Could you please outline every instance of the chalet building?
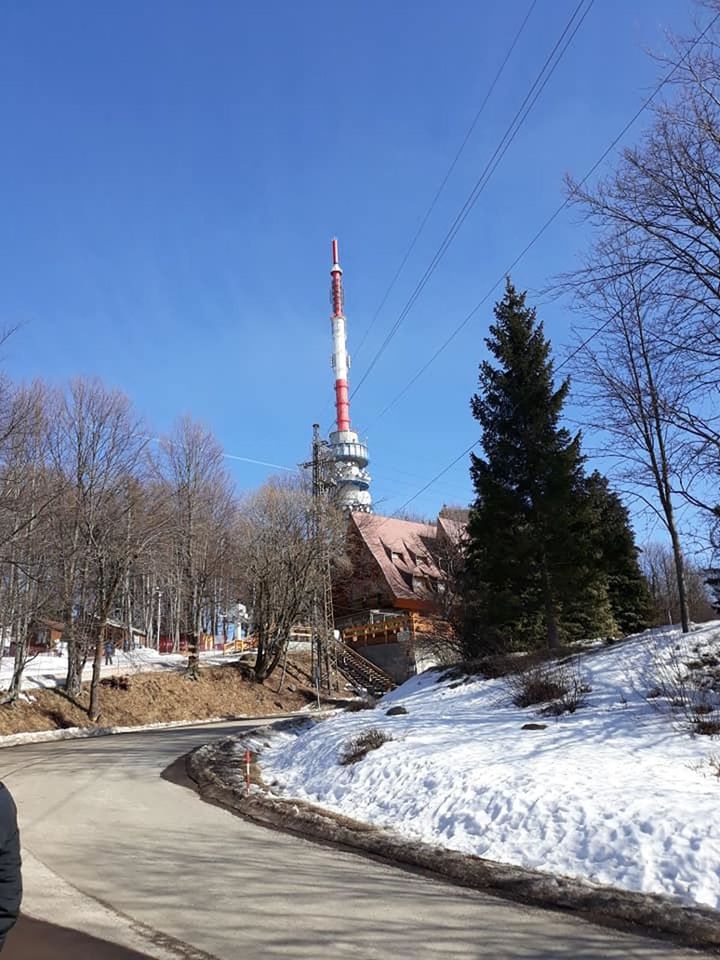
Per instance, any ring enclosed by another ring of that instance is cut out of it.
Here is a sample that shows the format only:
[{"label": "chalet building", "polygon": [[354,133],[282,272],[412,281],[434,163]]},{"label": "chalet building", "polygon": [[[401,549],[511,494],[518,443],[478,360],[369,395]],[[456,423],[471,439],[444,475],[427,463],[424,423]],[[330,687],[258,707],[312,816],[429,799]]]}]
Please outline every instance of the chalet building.
[{"label": "chalet building", "polygon": [[143,647],[147,645],[147,635],[146,630],[132,626],[128,627],[127,624],[119,620],[108,618],[105,622],[105,631],[104,635],[106,640],[113,642],[116,648],[126,651],[132,650],[139,646]]},{"label": "chalet building", "polygon": [[[28,630],[28,650],[29,654],[44,653],[58,653],[60,649],[60,643],[63,637],[64,629],[64,623],[48,618],[36,618],[30,622]],[[14,653],[14,644],[11,644],[11,652]]]},{"label": "chalet building", "polygon": [[398,682],[415,673],[418,642],[423,634],[430,635],[449,629],[445,622],[447,572],[456,556],[465,527],[461,522],[440,516],[435,524],[429,524],[364,513],[353,513],[349,515],[348,550],[352,571],[333,583],[333,600],[336,626],[342,631],[344,641],[385,671]]}]

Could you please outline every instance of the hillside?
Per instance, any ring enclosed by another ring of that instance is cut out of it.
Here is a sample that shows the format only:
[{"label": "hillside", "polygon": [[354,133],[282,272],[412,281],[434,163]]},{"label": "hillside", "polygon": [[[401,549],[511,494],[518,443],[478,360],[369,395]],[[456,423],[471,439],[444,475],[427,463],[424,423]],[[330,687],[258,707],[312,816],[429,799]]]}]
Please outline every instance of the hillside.
[{"label": "hillside", "polygon": [[[720,908],[720,825],[716,816],[720,794],[720,741],[706,731],[720,731],[718,666],[720,662],[720,621],[699,627],[686,637],[671,629],[646,633],[610,646],[601,645],[557,665],[539,668],[530,675],[491,679],[430,670],[408,682],[367,711],[340,714],[301,733],[278,733],[260,755],[263,779],[284,796],[300,798],[357,819],[390,828],[403,835],[496,860],[634,890],[674,895],[686,902]],[[549,680],[570,690],[543,703],[520,708],[515,701],[531,698],[533,684],[546,687],[534,699],[550,693]]]},{"label": "hillside", "polygon": [[[200,720],[209,718],[282,714],[300,710],[315,701],[312,691],[299,680],[288,676],[282,690],[278,690],[280,675],[274,676],[262,686],[250,678],[249,669],[239,662],[219,663],[219,657],[210,663],[205,659],[199,681],[185,680],[183,658],[165,658],[170,662],[141,665],[125,671],[115,668],[116,677],[109,674],[102,679],[101,712],[97,726],[132,726],[161,722]],[[79,726],[92,727],[83,708],[88,705],[89,683],[85,682],[76,703],[67,697],[56,676],[45,674],[41,688],[39,675],[29,684],[21,700],[12,706],[0,705],[0,736],[24,732],[34,732]],[[309,664],[306,654],[294,653],[290,662],[306,670]]]}]

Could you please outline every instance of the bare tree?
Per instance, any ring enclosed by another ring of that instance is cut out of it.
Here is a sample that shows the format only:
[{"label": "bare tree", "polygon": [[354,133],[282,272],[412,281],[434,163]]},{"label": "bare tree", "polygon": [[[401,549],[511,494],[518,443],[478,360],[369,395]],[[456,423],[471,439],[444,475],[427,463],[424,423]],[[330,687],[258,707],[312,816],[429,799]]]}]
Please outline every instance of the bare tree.
[{"label": "bare tree", "polygon": [[587,337],[574,358],[576,380],[584,387],[585,422],[606,440],[604,451],[615,458],[617,475],[631,486],[653,510],[666,528],[672,546],[682,628],[689,631],[689,616],[684,579],[684,562],[677,520],[676,495],[685,465],[685,440],[668,412],[686,403],[694,388],[694,379],[687,373],[685,356],[666,347],[661,334],[668,324],[664,303],[655,295],[651,282],[645,282],[650,268],[630,261],[620,243],[602,245],[604,255],[615,264],[615,274],[582,286],[580,304],[593,318],[593,329],[600,332],[591,340]]},{"label": "bare tree", "polygon": [[175,565],[176,630],[186,632],[188,639],[188,660],[186,674],[190,680],[199,677],[199,641],[208,608],[212,601],[214,578],[222,564],[227,542],[227,536],[234,510],[232,485],[224,464],[222,449],[210,431],[202,425],[186,417],[178,422],[172,434],[162,440],[158,465],[162,481],[166,489],[171,512],[170,531],[170,549]]},{"label": "bare tree", "polygon": [[49,610],[52,601],[51,558],[48,554],[46,536],[49,514],[56,497],[56,489],[46,468],[47,456],[47,389],[37,381],[28,387],[20,387],[4,400],[11,407],[7,412],[0,450],[0,572],[0,605],[3,626],[15,644],[13,674],[6,702],[14,702],[21,692],[24,671],[29,659],[29,640],[31,623]]},{"label": "bare tree", "polygon": [[149,457],[147,433],[127,398],[94,380],[77,379],[66,389],[50,389],[40,383],[18,389],[0,378],[0,623],[3,643],[14,640],[15,666],[8,702],[18,697],[29,656],[30,624],[39,618],[61,619],[68,652],[66,690],[71,697],[79,696],[84,665],[93,662],[88,711],[93,721],[100,715],[100,672],[108,619],[117,617],[125,624],[129,644],[135,622],[143,624],[150,638],[159,637],[161,620],[174,637],[189,636],[188,676],[197,676],[199,638],[202,632],[216,634],[226,627],[242,595],[233,527],[236,506],[221,449],[209,431],[188,419],[181,422],[154,459]]},{"label": "bare tree", "polygon": [[[717,412],[720,394],[720,122],[720,2],[710,0],[702,5],[714,15],[709,27],[699,25],[691,38],[674,38],[672,54],[663,65],[672,71],[668,97],[654,108],[654,122],[638,146],[626,150],[613,174],[592,188],[570,181],[570,196],[598,229],[600,240],[594,247],[585,267],[572,276],[569,285],[582,293],[631,284],[665,321],[647,332],[682,370],[683,388],[674,398],[666,397],[662,417],[682,431],[684,468],[676,489],[687,501],[713,514],[717,509],[716,481],[720,472],[720,417]],[[709,474],[715,482],[708,487]]]},{"label": "bare tree", "polygon": [[89,654],[93,655],[93,678],[91,686],[91,717],[97,714],[98,704],[97,694],[106,620],[111,611],[127,565],[131,559],[126,550],[126,524],[137,497],[136,479],[146,442],[146,433],[132,410],[129,400],[119,392],[106,389],[99,381],[76,379],[58,400],[51,435],[52,468],[60,493],[54,514],[55,538],[54,542],[58,563],[58,584],[68,645],[68,671],[65,690],[73,697],[79,693],[83,666]]},{"label": "bare tree", "polygon": [[[651,621],[653,625],[658,626],[676,623],[679,616],[680,607],[673,553],[667,544],[652,542],[644,546],[640,556],[641,567],[647,579],[651,598]],[[701,622],[709,619],[714,615],[705,583],[707,573],[689,562],[685,568],[686,600],[691,619],[696,622]]]},{"label": "bare tree", "polygon": [[[106,626],[109,616],[116,611],[122,612],[121,599],[122,591],[133,565],[137,559],[152,549],[167,522],[165,511],[142,482],[143,477],[138,475],[143,463],[142,447],[134,442],[138,440],[136,434],[125,451],[123,472],[117,478],[115,490],[105,498],[102,515],[90,536],[96,633],[93,650],[94,654],[88,713],[91,720],[97,720],[100,713],[99,685]],[[127,623],[130,638],[131,623]]]},{"label": "bare tree", "polygon": [[288,644],[291,628],[300,621],[310,622],[313,598],[321,587],[327,561],[342,550],[344,518],[328,504],[318,522],[317,504],[306,484],[298,480],[277,479],[268,483],[243,503],[238,516],[237,534],[240,561],[251,599],[251,629],[257,638],[256,679],[262,683],[276,668]]}]

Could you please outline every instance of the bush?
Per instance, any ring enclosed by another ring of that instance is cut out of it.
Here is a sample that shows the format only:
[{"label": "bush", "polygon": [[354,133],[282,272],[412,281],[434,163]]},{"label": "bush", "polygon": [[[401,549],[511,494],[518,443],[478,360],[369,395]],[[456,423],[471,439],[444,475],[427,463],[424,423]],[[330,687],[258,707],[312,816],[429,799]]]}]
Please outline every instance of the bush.
[{"label": "bush", "polygon": [[348,742],[345,746],[340,756],[339,761],[340,765],[349,765],[357,762],[366,756],[370,751],[378,748],[387,742],[393,739],[391,735],[377,728],[371,728]]},{"label": "bush", "polygon": [[485,679],[496,679],[518,671],[528,664],[538,662],[542,655],[534,652],[530,652],[513,654],[499,653],[468,659],[461,660],[445,671],[439,676],[438,681],[453,680],[464,680],[470,677],[480,676]]},{"label": "bush", "polygon": [[574,713],[585,701],[585,695],[592,690],[580,674],[575,662],[561,664],[553,663],[543,663],[537,664],[524,671],[508,675],[506,681],[512,695],[513,702],[520,707],[545,705],[542,713],[557,716],[567,713]]},{"label": "bush", "polygon": [[371,696],[366,698],[359,698],[349,701],[344,707],[345,712],[359,712],[365,710],[371,710],[375,708],[376,702]]},{"label": "bush", "polygon": [[646,698],[658,707],[669,708],[684,728],[702,736],[717,736],[720,732],[720,673],[716,665],[716,657],[711,654],[704,654],[699,658],[689,656],[688,644],[679,644],[668,653],[656,653],[653,659]]},{"label": "bush", "polygon": [[707,719],[700,717],[696,717],[693,723],[693,728],[696,733],[700,735],[711,736],[717,736],[720,732],[720,719]]}]

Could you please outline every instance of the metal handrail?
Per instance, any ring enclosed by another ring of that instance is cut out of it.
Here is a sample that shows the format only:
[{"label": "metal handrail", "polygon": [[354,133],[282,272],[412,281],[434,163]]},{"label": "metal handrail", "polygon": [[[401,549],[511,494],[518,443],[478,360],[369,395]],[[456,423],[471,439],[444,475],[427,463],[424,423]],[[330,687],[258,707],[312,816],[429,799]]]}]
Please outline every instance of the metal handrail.
[{"label": "metal handrail", "polygon": [[346,658],[355,669],[362,675],[364,680],[374,682],[374,685],[385,691],[392,689],[396,686],[395,682],[386,672],[339,639],[333,638],[333,643],[336,653],[341,655],[338,659],[338,668],[342,673],[342,657]]}]

